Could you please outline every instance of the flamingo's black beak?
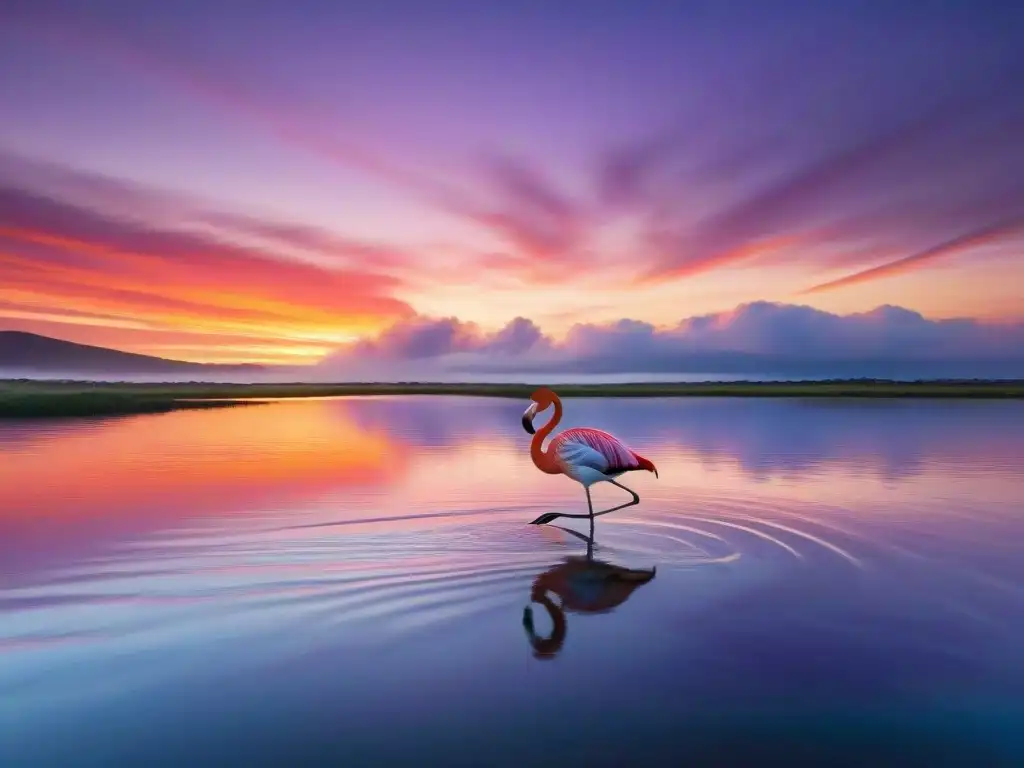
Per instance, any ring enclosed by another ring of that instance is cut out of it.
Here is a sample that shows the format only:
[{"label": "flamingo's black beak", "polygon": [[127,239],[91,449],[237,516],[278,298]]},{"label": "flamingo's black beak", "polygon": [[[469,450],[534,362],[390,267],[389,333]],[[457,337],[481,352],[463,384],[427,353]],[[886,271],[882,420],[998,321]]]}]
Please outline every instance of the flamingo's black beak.
[{"label": "flamingo's black beak", "polygon": [[538,410],[538,405],[535,401],[524,413],[522,417],[522,424],[525,431],[530,434],[535,434],[535,429],[533,424],[533,420]]}]

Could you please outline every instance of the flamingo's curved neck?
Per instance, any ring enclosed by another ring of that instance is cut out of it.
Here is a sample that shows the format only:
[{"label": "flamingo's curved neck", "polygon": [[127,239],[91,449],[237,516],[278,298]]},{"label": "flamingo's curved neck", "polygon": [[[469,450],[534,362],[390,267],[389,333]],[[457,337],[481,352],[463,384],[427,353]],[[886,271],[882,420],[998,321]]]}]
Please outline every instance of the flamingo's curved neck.
[{"label": "flamingo's curved neck", "polygon": [[545,473],[558,474],[562,471],[554,454],[544,451],[543,443],[560,421],[562,414],[562,406],[560,400],[556,395],[553,399],[553,414],[550,420],[536,432],[531,443],[531,457],[536,466]]},{"label": "flamingo's curved neck", "polygon": [[545,594],[541,593],[540,595],[533,594],[530,599],[541,605],[547,610],[552,622],[552,630],[550,636],[546,638],[537,635],[534,629],[531,614],[526,627],[528,639],[536,655],[540,657],[551,657],[557,655],[564,643],[567,631],[567,623],[564,611]]}]

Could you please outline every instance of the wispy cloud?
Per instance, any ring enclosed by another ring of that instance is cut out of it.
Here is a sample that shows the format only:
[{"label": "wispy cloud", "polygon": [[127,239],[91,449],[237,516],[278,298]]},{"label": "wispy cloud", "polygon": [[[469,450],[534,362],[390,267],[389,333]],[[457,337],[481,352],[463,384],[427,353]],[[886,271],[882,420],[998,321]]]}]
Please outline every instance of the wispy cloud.
[{"label": "wispy cloud", "polygon": [[1024,215],[1005,219],[956,236],[941,243],[917,252],[841,278],[816,285],[804,291],[805,294],[821,293],[863,283],[883,277],[910,271],[929,261],[944,257],[968,252],[975,248],[1024,235]]},{"label": "wispy cloud", "polygon": [[561,262],[573,255],[586,230],[585,214],[578,202],[559,190],[536,167],[523,161],[507,157],[494,157],[487,163],[486,176],[496,189],[498,207],[493,213],[483,215],[482,220],[501,234],[511,244],[518,247],[520,253],[542,262]]},{"label": "wispy cloud", "polygon": [[[662,233],[655,245],[660,252],[650,269],[650,276],[665,279],[714,269],[761,252],[763,244],[787,242],[806,261],[814,261],[816,252],[854,244],[874,244],[874,248],[850,251],[870,261],[883,245],[918,251],[921,242],[953,227],[979,227],[996,212],[1019,210],[1024,204],[1024,190],[1019,181],[1024,170],[1024,147],[1009,125],[1020,125],[1021,115],[1014,115],[1013,97],[1024,94],[1013,82],[998,81],[979,91],[954,91],[935,106],[912,102],[896,113],[878,116],[865,125],[828,129],[823,115],[816,115],[811,124],[822,126],[822,134],[809,141],[810,146],[824,144],[815,158],[799,161],[791,148],[781,145],[777,153],[748,151],[746,167],[732,169],[729,175],[703,181],[727,183],[734,192],[698,218],[681,212],[673,227]],[[789,162],[781,172],[772,169],[781,157]],[[755,132],[747,141],[755,148],[762,137]],[[878,271],[870,276],[881,279],[886,273]]]},{"label": "wispy cloud", "polygon": [[209,225],[223,234],[236,234],[266,242],[269,247],[286,248],[291,252],[304,252],[320,257],[324,265],[370,268],[380,271],[408,268],[412,260],[408,251],[393,246],[347,238],[313,225],[270,220],[257,216],[204,209],[185,220]]},{"label": "wispy cloud", "polygon": [[[103,316],[115,302],[137,302],[156,289],[124,279],[144,258],[158,261],[149,271],[170,285],[163,312],[194,312],[214,301],[232,323],[275,322],[301,315],[323,329],[340,313],[371,329],[412,314],[415,281],[422,293],[439,283],[569,292],[603,282],[646,296],[719,275],[723,287],[743,270],[750,298],[785,297],[815,282],[806,292],[828,303],[831,291],[929,267],[942,256],[984,269],[988,243],[1020,239],[1015,217],[1024,209],[1024,76],[1012,32],[1020,14],[983,2],[978,14],[946,9],[908,23],[907,16],[830,5],[795,16],[751,2],[728,12],[707,10],[687,21],[684,43],[649,21],[624,36],[640,16],[595,13],[592,41],[562,56],[546,56],[552,38],[536,41],[538,61],[574,63],[564,71],[512,69],[515,88],[471,88],[466,62],[488,71],[499,52],[454,38],[442,44],[453,56],[423,57],[416,34],[388,53],[342,53],[307,20],[291,17],[292,57],[274,71],[266,70],[263,32],[277,33],[278,10],[241,18],[229,11],[210,11],[210,37],[193,39],[147,15],[67,7],[58,2],[31,6],[8,18],[20,31],[60,42],[62,55],[121,62],[126,74],[188,97],[205,120],[227,115],[232,130],[270,138],[276,170],[300,153],[347,183],[353,173],[385,183],[452,225],[462,255],[437,261],[424,249],[393,246],[384,231],[380,240],[347,236],[342,225],[272,220],[259,213],[60,167],[25,171],[34,183],[11,182],[10,208],[8,270],[43,276],[38,249],[57,249],[62,270],[45,273],[57,296],[78,301],[87,285]],[[319,77],[313,61],[352,77],[351,90],[368,103],[393,98],[380,114],[405,117],[420,108],[433,129],[443,124],[456,134],[436,154],[402,145],[421,125],[377,133],[347,124],[335,92],[319,101],[305,85]],[[557,109],[507,102],[549,78],[578,86]],[[597,102],[608,116],[569,148],[543,135],[566,119],[579,126]],[[287,278],[304,287],[286,299],[279,278],[289,258],[326,268],[332,279]],[[411,90],[424,60],[452,86],[424,96]],[[184,290],[183,264],[206,276],[208,291]],[[211,41],[216,27],[231,30],[231,57]],[[464,19],[465,26],[509,43],[482,19]],[[99,263],[121,282],[93,286]],[[589,54],[622,62],[599,75]],[[35,312],[22,284],[18,311]],[[503,132],[505,115],[522,116],[522,124]],[[464,92],[493,101],[455,103]],[[307,59],[305,44],[326,46]],[[708,283],[708,296],[727,293]]]},{"label": "wispy cloud", "polygon": [[[285,258],[289,255],[306,258],[324,266],[392,269],[409,265],[410,256],[397,246],[347,237],[306,222],[280,220],[260,215],[226,210],[222,203],[175,191],[157,188],[117,177],[0,150],[0,186],[30,193],[38,198],[67,202],[121,221],[135,222],[145,227],[153,226],[195,232],[222,240],[242,239],[256,242],[268,255]],[[31,207],[15,208],[23,225],[39,212]]]},{"label": "wispy cloud", "polygon": [[567,210],[551,211],[552,204],[567,206],[565,200],[560,201],[530,169],[503,158],[494,158],[487,168],[488,181],[497,182],[497,195],[491,190],[492,201],[480,200],[482,183],[475,189],[457,185],[428,172],[394,161],[355,142],[343,139],[335,129],[319,124],[300,103],[283,103],[281,97],[254,96],[222,73],[213,73],[196,62],[155,47],[142,48],[93,22],[88,17],[76,15],[74,22],[44,14],[30,14],[21,19],[27,29],[69,43],[86,52],[112,57],[155,79],[174,85],[203,102],[242,118],[290,146],[345,169],[354,170],[386,182],[423,203],[486,230],[507,243],[531,253],[547,254],[562,245],[550,225],[555,219],[564,228]]}]

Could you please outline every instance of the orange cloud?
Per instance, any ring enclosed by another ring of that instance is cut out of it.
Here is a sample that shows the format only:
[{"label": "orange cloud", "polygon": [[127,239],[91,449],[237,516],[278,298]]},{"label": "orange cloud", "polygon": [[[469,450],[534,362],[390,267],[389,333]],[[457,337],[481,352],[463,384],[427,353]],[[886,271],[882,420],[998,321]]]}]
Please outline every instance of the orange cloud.
[{"label": "orange cloud", "polygon": [[91,331],[97,328],[117,329],[129,350],[153,354],[160,344],[173,345],[180,359],[218,361],[208,342],[198,343],[201,335],[234,339],[234,349],[224,351],[221,361],[310,362],[322,356],[326,346],[379,330],[414,313],[409,305],[391,295],[402,283],[397,278],[375,272],[370,264],[364,269],[328,269],[304,262],[274,257],[263,251],[238,247],[195,234],[136,226],[69,204],[7,190],[4,199],[12,204],[0,216],[0,316],[19,321],[20,326],[64,324]]}]

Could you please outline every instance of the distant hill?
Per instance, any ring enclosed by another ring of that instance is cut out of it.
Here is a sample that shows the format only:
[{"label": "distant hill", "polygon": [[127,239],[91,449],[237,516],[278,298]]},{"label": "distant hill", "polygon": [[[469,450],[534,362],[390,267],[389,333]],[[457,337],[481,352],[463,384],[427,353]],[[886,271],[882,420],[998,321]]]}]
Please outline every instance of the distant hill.
[{"label": "distant hill", "polygon": [[263,366],[247,364],[239,365],[202,364],[131,353],[78,343],[20,331],[0,331],[0,377],[6,372],[16,372],[20,375],[28,374],[101,375],[188,375],[211,374],[257,374],[266,370]]}]

